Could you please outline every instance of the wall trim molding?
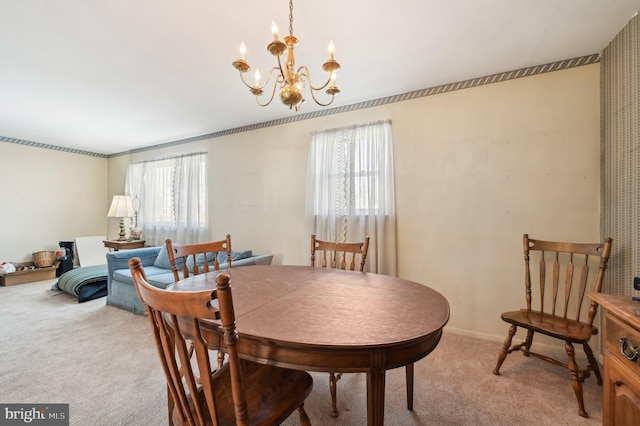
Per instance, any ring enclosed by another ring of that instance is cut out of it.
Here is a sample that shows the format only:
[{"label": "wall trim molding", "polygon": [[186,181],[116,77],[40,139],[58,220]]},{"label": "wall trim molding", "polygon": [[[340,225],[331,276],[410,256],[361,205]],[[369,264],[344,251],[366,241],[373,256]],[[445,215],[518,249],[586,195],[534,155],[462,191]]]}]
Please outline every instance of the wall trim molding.
[{"label": "wall trim molding", "polygon": [[34,142],[0,136],[0,141],[13,143],[67,152],[104,158],[110,158],[200,141],[284,124],[363,109],[429,96],[522,78],[596,63],[600,62],[600,54],[592,54],[590,55],[499,73],[463,81],[427,88],[386,97],[343,106],[325,109],[313,112],[294,115],[278,119],[201,135],[109,155],[95,153]]}]

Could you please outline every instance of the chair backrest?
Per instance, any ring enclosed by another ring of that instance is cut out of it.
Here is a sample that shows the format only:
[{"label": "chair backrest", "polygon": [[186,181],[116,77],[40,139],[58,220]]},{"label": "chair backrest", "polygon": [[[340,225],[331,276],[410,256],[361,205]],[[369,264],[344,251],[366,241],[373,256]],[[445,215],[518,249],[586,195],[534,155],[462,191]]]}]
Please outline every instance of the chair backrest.
[{"label": "chair backrest", "polygon": [[[232,267],[231,248],[231,236],[227,234],[225,240],[216,241],[212,242],[183,245],[173,244],[170,238],[166,240],[166,246],[174,277],[176,281],[180,280],[178,263],[180,264],[184,278],[190,277],[191,270],[195,276],[196,275],[210,271],[210,265],[212,265],[214,270],[219,270],[218,252],[226,252],[228,269]],[[178,258],[183,261],[178,262]]]},{"label": "chair backrest", "polygon": [[[175,292],[161,289],[149,284],[139,258],[132,258],[129,263],[134,283],[139,296],[144,303],[168,386],[169,392],[175,403],[173,418],[177,416],[182,424],[202,425],[211,423],[218,424],[218,419],[226,415],[217,412],[214,391],[215,382],[212,375],[204,373],[214,371],[211,364],[207,345],[211,340],[213,345],[218,345],[218,335],[204,334],[200,326],[202,320],[221,320],[221,328],[229,357],[232,397],[235,407],[235,416],[238,424],[246,424],[248,417],[245,389],[242,380],[236,344],[238,338],[235,326],[235,317],[229,275],[221,273],[216,278],[216,290],[211,290],[188,292]],[[197,372],[190,361],[192,356],[190,345],[191,341],[196,358]]]},{"label": "chair backrest", "polygon": [[[364,241],[354,243],[325,241],[316,239],[315,233],[311,235],[311,266],[316,266],[329,267],[346,270],[355,270],[357,264],[360,271],[364,271],[369,243],[369,236],[366,236]],[[316,265],[316,251],[321,251],[324,253],[319,258]]]},{"label": "chair backrest", "polygon": [[[527,310],[532,310],[532,293],[537,293],[539,305],[534,308],[546,313],[578,321],[592,325],[597,311],[597,306],[596,302],[590,302],[588,310],[582,307],[586,303],[585,294],[589,292],[599,293],[602,287],[604,275],[611,250],[612,239],[607,237],[603,243],[573,243],[544,241],[529,238],[528,234],[523,234],[523,242],[525,269],[525,285]],[[533,283],[531,269],[537,266],[537,273],[533,273],[533,277],[537,279],[537,285]]]}]

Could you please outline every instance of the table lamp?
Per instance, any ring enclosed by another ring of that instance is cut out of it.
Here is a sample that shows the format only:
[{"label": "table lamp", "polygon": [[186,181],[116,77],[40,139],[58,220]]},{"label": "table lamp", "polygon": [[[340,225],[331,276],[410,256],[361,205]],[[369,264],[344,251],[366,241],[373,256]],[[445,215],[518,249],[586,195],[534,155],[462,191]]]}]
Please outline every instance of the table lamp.
[{"label": "table lamp", "polygon": [[115,195],[113,199],[107,215],[109,217],[116,217],[120,218],[119,227],[119,236],[118,241],[126,241],[125,221],[125,217],[130,217],[134,214],[134,210],[132,204],[131,198],[127,195]]}]

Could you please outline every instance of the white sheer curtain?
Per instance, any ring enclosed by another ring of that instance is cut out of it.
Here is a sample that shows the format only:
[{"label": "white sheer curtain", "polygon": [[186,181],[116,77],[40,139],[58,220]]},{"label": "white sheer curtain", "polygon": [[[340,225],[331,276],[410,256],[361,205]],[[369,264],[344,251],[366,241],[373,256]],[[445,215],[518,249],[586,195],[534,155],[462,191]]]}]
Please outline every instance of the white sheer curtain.
[{"label": "white sheer curtain", "polygon": [[180,244],[188,244],[208,241],[208,230],[206,178],[207,172],[207,153],[199,153],[188,155],[136,163],[128,165],[125,192],[133,198],[138,197],[140,201],[140,210],[138,218],[138,227],[142,229],[143,237],[149,245],[163,245],[167,237]]},{"label": "white sheer curtain", "polygon": [[306,216],[306,226],[310,236],[314,231],[319,239],[347,242],[363,241],[366,235],[371,237],[365,270],[388,275],[396,275],[396,241],[393,145],[390,121],[379,122],[319,132],[312,134],[308,165]]}]

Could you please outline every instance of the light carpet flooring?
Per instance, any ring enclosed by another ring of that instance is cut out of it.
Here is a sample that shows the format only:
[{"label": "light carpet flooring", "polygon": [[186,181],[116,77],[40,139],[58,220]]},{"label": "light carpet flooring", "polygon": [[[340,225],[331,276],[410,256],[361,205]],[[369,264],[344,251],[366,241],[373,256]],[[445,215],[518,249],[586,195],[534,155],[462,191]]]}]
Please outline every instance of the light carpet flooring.
[{"label": "light carpet flooring", "polygon": [[[79,426],[92,425],[167,425],[166,388],[146,318],[106,305],[103,298],[79,304],[72,295],[50,290],[52,280],[0,288],[0,403],[70,403],[70,424]],[[594,377],[587,379],[584,385],[585,405],[591,417],[587,420],[578,416],[575,398],[566,370],[535,359],[516,354],[509,356],[503,365],[501,377],[492,374],[500,344],[454,334],[446,330],[438,347],[415,365],[415,399],[413,412],[406,410],[404,368],[386,372],[385,425],[576,425],[593,426],[602,424],[602,387],[597,385]],[[331,419],[328,373],[313,373],[314,388],[305,405],[313,425],[366,425],[365,374],[345,374],[338,384],[339,419]],[[284,425],[298,425],[295,413]]]}]

